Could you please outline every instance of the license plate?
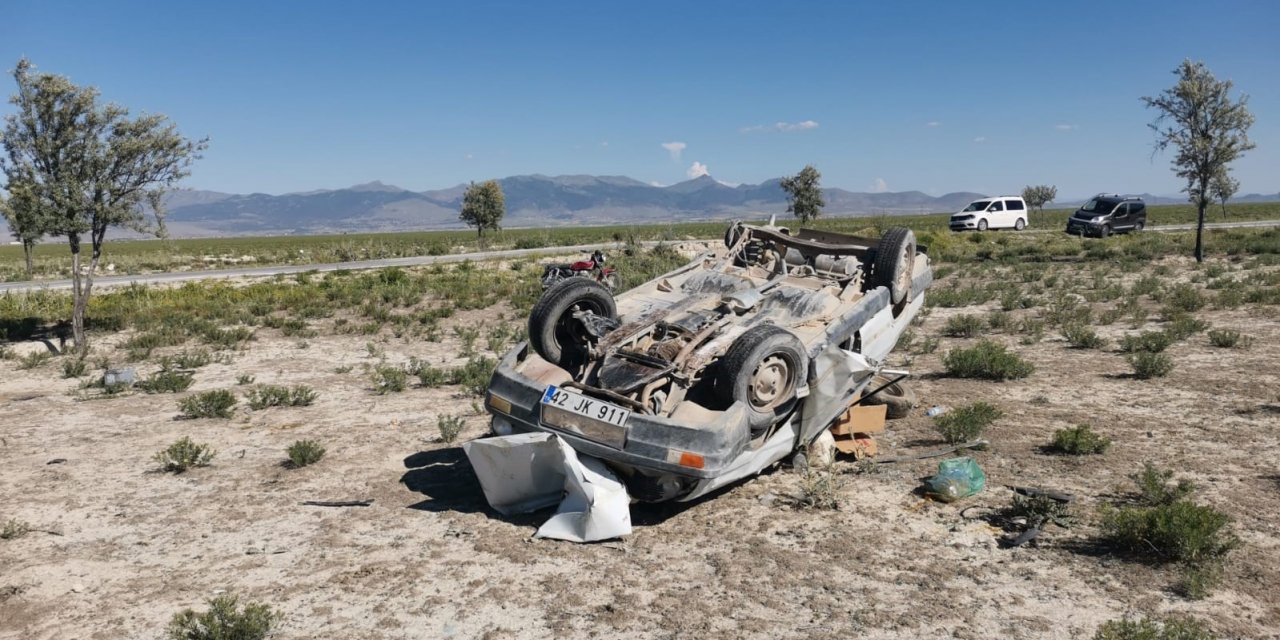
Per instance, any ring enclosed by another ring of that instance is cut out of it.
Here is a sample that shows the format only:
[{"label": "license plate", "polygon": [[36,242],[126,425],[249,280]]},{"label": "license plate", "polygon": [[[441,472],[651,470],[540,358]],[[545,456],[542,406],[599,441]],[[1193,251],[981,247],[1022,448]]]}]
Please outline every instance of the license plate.
[{"label": "license plate", "polygon": [[546,425],[574,433],[593,441],[620,449],[624,446],[626,438],[625,424],[631,412],[619,406],[550,384],[544,392],[542,399],[542,422]]}]

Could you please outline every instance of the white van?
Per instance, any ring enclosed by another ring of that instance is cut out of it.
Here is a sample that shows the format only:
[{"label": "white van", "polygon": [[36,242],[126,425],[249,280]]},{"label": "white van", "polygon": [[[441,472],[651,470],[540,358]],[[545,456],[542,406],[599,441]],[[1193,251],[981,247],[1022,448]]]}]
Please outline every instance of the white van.
[{"label": "white van", "polygon": [[952,214],[949,227],[953,231],[974,230],[983,231],[990,229],[1010,228],[1021,231],[1028,226],[1027,208],[1021,196],[996,196],[975,200],[959,212]]}]

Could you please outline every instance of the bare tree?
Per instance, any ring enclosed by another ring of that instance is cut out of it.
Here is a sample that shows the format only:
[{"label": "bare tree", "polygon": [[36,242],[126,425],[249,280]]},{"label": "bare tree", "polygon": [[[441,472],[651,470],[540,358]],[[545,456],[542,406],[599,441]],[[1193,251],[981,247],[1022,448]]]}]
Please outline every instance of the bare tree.
[{"label": "bare tree", "polygon": [[1239,181],[1231,177],[1224,171],[1215,176],[1210,185],[1210,193],[1212,198],[1220,202],[1224,220],[1227,216],[1226,203],[1238,192],[1240,185]]},{"label": "bare tree", "polygon": [[1174,72],[1178,77],[1177,83],[1157,96],[1141,98],[1145,105],[1158,111],[1155,121],[1148,126],[1156,133],[1156,152],[1172,147],[1177,151],[1171,163],[1176,174],[1187,181],[1185,191],[1198,211],[1195,257],[1198,262],[1203,262],[1203,234],[1206,210],[1211,201],[1212,182],[1220,176],[1229,177],[1229,164],[1255,146],[1246,135],[1254,119],[1247,107],[1247,95],[1234,102],[1229,94],[1234,84],[1229,80],[1219,81],[1203,63],[1186,60]]},{"label": "bare tree", "polygon": [[1039,185],[1037,186],[1028,186],[1023,189],[1022,196],[1027,205],[1036,209],[1042,211],[1044,205],[1055,200],[1057,195],[1057,191],[1056,186],[1048,185]]},{"label": "bare tree", "polygon": [[787,193],[788,203],[787,212],[792,214],[799,219],[802,226],[816,219],[821,215],[822,209],[826,204],[819,185],[821,174],[811,165],[807,165],[796,175],[783,178],[780,186]]},{"label": "bare tree", "polygon": [[[17,112],[5,117],[5,127],[0,135],[7,156],[1,163],[8,185],[23,184],[43,212],[41,228],[49,235],[66,237],[72,257],[73,307],[73,332],[77,350],[83,355],[88,349],[84,320],[107,229],[117,226],[163,236],[163,191],[188,174],[188,168],[207,145],[207,140],[191,141],[179,135],[174,125],[162,114],[145,114],[131,120],[127,109],[114,104],[99,105],[95,88],[78,86],[59,75],[36,73],[28,60],[21,59],[13,73],[18,89],[10,100]],[[82,246],[87,239],[90,249],[88,265],[82,264]]]}]

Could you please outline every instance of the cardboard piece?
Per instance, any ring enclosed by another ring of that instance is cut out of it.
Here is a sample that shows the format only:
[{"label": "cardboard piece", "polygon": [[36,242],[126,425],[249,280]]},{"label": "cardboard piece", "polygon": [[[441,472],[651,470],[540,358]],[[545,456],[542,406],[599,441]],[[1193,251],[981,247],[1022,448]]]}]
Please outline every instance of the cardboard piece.
[{"label": "cardboard piece", "polygon": [[856,405],[851,407],[835,421],[831,429],[833,435],[839,437],[862,433],[870,435],[883,433],[885,429],[887,409],[887,405]]}]

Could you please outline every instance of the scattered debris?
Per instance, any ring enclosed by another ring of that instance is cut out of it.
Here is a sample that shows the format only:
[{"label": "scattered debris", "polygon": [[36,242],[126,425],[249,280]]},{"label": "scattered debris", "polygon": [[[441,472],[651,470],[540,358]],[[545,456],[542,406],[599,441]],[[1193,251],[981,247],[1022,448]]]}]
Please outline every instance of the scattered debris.
[{"label": "scattered debris", "polygon": [[878,447],[872,436],[884,432],[888,406],[884,404],[874,405],[863,405],[855,404],[837,419],[830,429],[830,433],[835,437],[834,446],[841,453],[853,456],[855,460],[860,460],[878,455]]},{"label": "scattered debris", "polygon": [[971,441],[952,445],[944,448],[928,451],[918,454],[885,458],[877,458],[875,462],[881,464],[885,464],[925,459],[938,457],[962,450],[967,449],[971,449],[979,451],[984,451],[988,449],[990,445],[989,441],[985,439],[978,439]]},{"label": "scattered debris", "polygon": [[136,382],[136,371],[132,368],[113,368],[105,371],[102,382],[105,387],[130,386]]},{"label": "scattered debris", "polygon": [[67,459],[63,458],[56,458],[46,462],[46,465],[50,465],[61,464],[67,462]]},{"label": "scattered debris", "polygon": [[304,501],[300,504],[306,506],[337,507],[366,507],[371,506],[374,500],[370,499],[368,500],[334,501]]},{"label": "scattered debris", "polygon": [[928,417],[936,417],[941,415],[949,411],[949,407],[935,405],[926,411],[925,414]]},{"label": "scattered debris", "polygon": [[950,502],[977,494],[986,486],[986,475],[971,457],[963,456],[942,461],[938,464],[938,474],[926,480],[926,494],[945,502]]}]

